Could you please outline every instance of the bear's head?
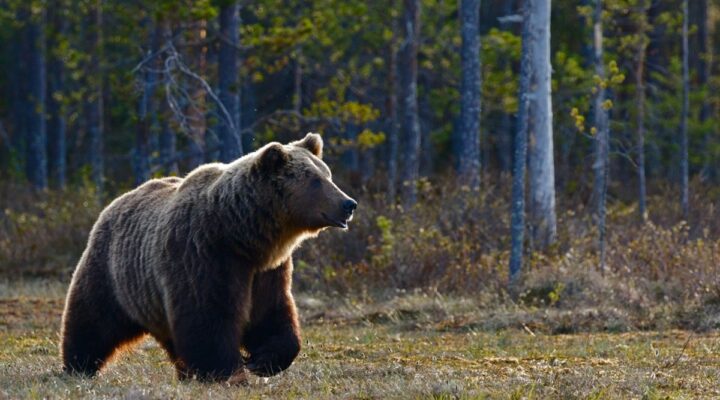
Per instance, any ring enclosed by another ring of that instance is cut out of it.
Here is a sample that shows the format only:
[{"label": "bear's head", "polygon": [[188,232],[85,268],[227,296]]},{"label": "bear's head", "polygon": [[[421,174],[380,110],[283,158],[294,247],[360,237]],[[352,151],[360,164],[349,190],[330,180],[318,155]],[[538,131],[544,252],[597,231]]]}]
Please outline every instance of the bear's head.
[{"label": "bear's head", "polygon": [[284,145],[277,143],[270,143],[259,150],[256,165],[263,175],[271,177],[276,190],[283,194],[285,201],[285,211],[288,222],[300,230],[315,231],[330,227],[347,228],[357,206],[357,202],[339,189],[333,181],[331,171],[322,160],[323,142],[319,134],[309,133],[303,139]]}]

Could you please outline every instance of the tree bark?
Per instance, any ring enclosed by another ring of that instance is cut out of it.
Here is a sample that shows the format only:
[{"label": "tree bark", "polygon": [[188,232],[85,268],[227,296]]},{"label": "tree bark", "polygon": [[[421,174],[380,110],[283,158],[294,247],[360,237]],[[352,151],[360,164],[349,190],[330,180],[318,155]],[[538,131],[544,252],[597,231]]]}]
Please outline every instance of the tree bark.
[{"label": "tree bark", "polygon": [[531,88],[528,129],[529,135],[528,141],[529,161],[530,218],[531,234],[534,245],[539,249],[545,249],[556,240],[555,186],[553,148],[550,48],[550,18],[551,4],[550,0],[526,0],[529,8],[528,25],[528,42],[532,49],[531,53],[532,73],[530,87]]},{"label": "tree bark", "polygon": [[682,27],[682,103],[681,126],[681,155],[680,159],[681,165],[681,206],[684,220],[687,221],[689,214],[689,171],[688,148],[688,124],[689,102],[689,84],[688,43],[688,0],[683,0],[682,7],[683,22]]},{"label": "tree bark", "polygon": [[102,24],[102,0],[96,0],[89,19],[88,38],[90,42],[91,50],[90,62],[87,68],[89,80],[88,85],[90,91],[86,105],[86,113],[89,145],[90,176],[98,194],[102,196],[104,181],[103,132],[104,128],[103,82],[102,54],[103,47]]},{"label": "tree bark", "polygon": [[[170,122],[172,115],[167,99],[163,95],[159,105],[159,116],[160,128],[159,143],[160,163],[165,173],[174,175],[178,173],[178,167],[176,159],[176,135]],[[163,45],[172,40],[172,34],[170,24],[167,19],[161,19],[157,24],[157,28],[159,32],[160,41]],[[158,62],[164,64],[163,54],[158,54]]]},{"label": "tree bark", "polygon": [[534,49],[530,42],[530,6],[527,1],[523,6],[521,11],[523,17],[521,58],[518,99],[518,110],[514,140],[511,211],[511,250],[509,264],[509,281],[511,288],[519,277],[522,269],[525,226],[525,183],[527,152],[528,124],[531,92],[530,91],[531,77],[533,73],[532,53]]},{"label": "tree bark", "polygon": [[[606,221],[606,199],[609,163],[609,138],[608,111],[604,105],[606,97],[606,91],[602,84],[597,86],[594,101],[594,123],[596,131],[595,138],[595,161],[593,165],[594,175],[595,221],[598,228],[599,267],[600,271],[605,271],[605,263],[606,243],[605,239]],[[602,0],[595,0],[595,4],[593,16],[593,59],[595,74],[603,83],[606,79],[603,56],[603,30],[602,17],[603,5]]]},{"label": "tree bark", "polygon": [[397,41],[397,19],[392,17],[391,23],[392,37],[389,45],[388,80],[388,93],[386,111],[388,118],[386,123],[388,132],[387,176],[387,201],[391,204],[395,204],[397,193],[398,150],[398,120],[397,81],[398,83],[397,71],[398,65],[397,60],[398,56]]},{"label": "tree bark", "polygon": [[238,77],[238,55],[240,19],[239,12],[239,7],[236,1],[228,1],[220,7],[220,42],[218,58],[219,92],[219,97],[225,110],[221,110],[218,129],[219,137],[221,142],[220,161],[229,162],[242,156],[242,143],[240,139],[240,83]]},{"label": "tree bark", "polygon": [[[710,13],[708,0],[698,0],[695,6],[697,7],[697,18],[698,32],[697,36],[698,44],[698,59],[698,86],[708,94],[703,99],[700,114],[700,121],[703,125],[711,117],[712,111],[712,106],[709,100],[709,81],[712,75],[713,53],[711,26],[709,15]],[[714,178],[717,172],[716,167],[713,163],[713,159],[711,151],[712,145],[711,136],[713,129],[707,129],[704,136],[704,149],[702,174],[703,178]]]},{"label": "tree bark", "polygon": [[399,70],[403,107],[403,124],[402,128],[404,157],[403,158],[402,189],[403,204],[407,207],[414,205],[417,199],[417,190],[416,185],[419,174],[421,135],[418,113],[417,82],[418,69],[417,56],[420,37],[420,0],[404,0],[403,24],[404,38],[399,65]]},{"label": "tree bark", "polygon": [[640,35],[637,53],[637,57],[635,73],[635,85],[637,108],[636,122],[637,128],[637,149],[638,155],[637,159],[638,187],[639,191],[638,196],[638,201],[639,205],[638,209],[641,222],[645,222],[648,219],[646,185],[645,156],[645,110],[646,100],[644,75],[646,66],[647,41],[647,5],[645,0],[641,0],[641,17],[640,24],[637,35]]},{"label": "tree bark", "polygon": [[66,128],[67,124],[64,109],[56,97],[65,90],[65,77],[64,64],[57,51],[58,39],[67,33],[67,23],[60,13],[60,2],[56,0],[53,4],[51,21],[52,25],[51,35],[48,41],[48,83],[47,108],[49,117],[47,130],[48,136],[48,163],[52,186],[57,189],[62,189],[66,186],[67,156]]},{"label": "tree bark", "polygon": [[45,22],[46,13],[43,7],[39,12],[35,13],[28,20],[26,40],[30,50],[29,52],[28,73],[29,78],[28,85],[29,106],[28,113],[26,139],[26,171],[29,182],[37,189],[46,189],[48,184],[47,149],[47,138],[45,114],[46,91]]},{"label": "tree bark", "polygon": [[143,89],[138,105],[138,120],[136,129],[135,146],[133,157],[133,161],[135,176],[135,186],[139,185],[150,179],[150,139],[152,119],[156,112],[154,93],[157,79],[155,71],[159,69],[157,59],[156,53],[159,47],[159,32],[157,28],[153,26],[149,26],[147,31],[151,32],[150,45],[147,50],[146,57],[153,57],[148,61],[149,67],[141,70],[141,82]]},{"label": "tree bark", "polygon": [[478,190],[480,186],[480,125],[481,103],[481,81],[479,17],[480,0],[460,0],[460,19],[462,43],[461,50],[461,85],[460,89],[461,95],[459,132],[455,136],[459,142],[457,146],[459,153],[458,173],[461,183],[468,185],[474,190]]}]

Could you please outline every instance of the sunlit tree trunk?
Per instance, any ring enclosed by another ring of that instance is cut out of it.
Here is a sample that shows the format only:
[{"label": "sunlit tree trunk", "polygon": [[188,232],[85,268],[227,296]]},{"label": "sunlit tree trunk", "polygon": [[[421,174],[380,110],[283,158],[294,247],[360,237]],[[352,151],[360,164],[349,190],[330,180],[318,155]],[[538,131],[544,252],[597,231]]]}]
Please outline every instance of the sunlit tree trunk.
[{"label": "sunlit tree trunk", "polygon": [[550,43],[550,18],[551,4],[550,0],[526,0],[529,11],[527,22],[528,26],[528,45],[532,48],[530,61],[532,65],[531,73],[529,117],[528,126],[529,196],[530,226],[533,245],[539,249],[545,249],[556,240],[555,187],[553,145]]},{"label": "sunlit tree trunk", "polygon": [[520,275],[523,261],[524,237],[525,229],[525,184],[529,112],[531,92],[530,84],[533,73],[532,53],[534,49],[530,42],[530,6],[527,1],[522,8],[522,42],[518,97],[519,101],[516,128],[514,140],[514,147],[511,210],[511,251],[509,265],[509,278],[511,286],[516,282]]},{"label": "sunlit tree trunk", "polygon": [[[397,41],[397,19],[393,17],[391,22],[392,36],[389,46],[388,79],[388,93],[386,110],[387,114],[388,145],[387,164],[387,199],[390,204],[395,204],[397,193],[398,149],[398,113],[397,88],[398,84],[397,69],[398,65],[397,60],[398,56]],[[393,1],[393,5],[397,4]]]},{"label": "sunlit tree trunk", "polygon": [[688,0],[683,0],[682,7],[683,22],[682,27],[682,103],[681,126],[681,154],[680,158],[681,166],[681,206],[684,219],[687,221],[689,214],[689,171],[688,148],[688,124],[689,102],[689,74],[688,51]]},{"label": "sunlit tree trunk", "polygon": [[404,39],[401,50],[401,55],[398,65],[403,106],[402,141],[403,156],[402,187],[403,204],[407,207],[414,205],[417,197],[416,183],[419,175],[421,135],[418,113],[417,84],[418,67],[417,56],[420,37],[420,0],[404,0],[403,23]]},{"label": "sunlit tree trunk", "polygon": [[[597,86],[593,104],[595,136],[595,160],[593,165],[594,175],[595,222],[598,228],[599,266],[602,272],[605,268],[606,243],[605,239],[606,223],[606,198],[609,164],[609,138],[608,111],[605,106],[606,91],[602,84]],[[602,82],[606,80],[603,56],[603,29],[602,18],[603,4],[602,0],[595,0],[593,16],[593,45],[594,55],[593,59],[595,74]]]},{"label": "sunlit tree trunk", "polygon": [[234,1],[226,1],[220,8],[220,41],[218,59],[219,91],[219,97],[226,110],[220,110],[218,131],[221,144],[220,151],[220,161],[229,162],[242,155],[242,143],[240,139],[240,85],[238,77],[238,53],[240,20],[238,3]]},{"label": "sunlit tree trunk", "polygon": [[645,160],[645,108],[646,104],[645,83],[646,54],[648,41],[647,36],[647,18],[646,14],[648,5],[646,4],[646,0],[640,0],[641,12],[637,34],[639,41],[636,56],[637,58],[635,70],[635,84],[637,113],[636,117],[637,133],[637,150],[638,154],[637,159],[638,187],[639,191],[638,196],[638,209],[640,218],[642,222],[646,221],[648,216],[647,207],[647,200]]},{"label": "sunlit tree trunk", "polygon": [[458,172],[461,182],[468,185],[476,191],[480,185],[480,120],[481,94],[479,16],[480,0],[460,0],[460,8],[459,13],[462,42],[461,51],[461,87],[459,132],[453,136],[460,142],[455,146],[458,150]]}]

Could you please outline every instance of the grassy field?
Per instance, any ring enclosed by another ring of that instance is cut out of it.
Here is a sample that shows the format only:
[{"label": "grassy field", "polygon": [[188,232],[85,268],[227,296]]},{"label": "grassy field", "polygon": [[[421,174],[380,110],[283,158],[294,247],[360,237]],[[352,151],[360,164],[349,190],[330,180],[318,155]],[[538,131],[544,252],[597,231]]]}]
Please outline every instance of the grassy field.
[{"label": "grassy field", "polygon": [[720,335],[716,333],[695,333],[673,330],[668,331],[551,335],[527,326],[498,328],[475,320],[490,315],[479,311],[471,300],[408,293],[382,301],[339,301],[298,295],[304,326],[304,348],[300,357],[287,372],[269,379],[252,378],[249,387],[229,387],[221,384],[181,383],[175,379],[173,368],[160,348],[150,339],[121,354],[96,379],[83,379],[62,375],[58,355],[58,331],[63,302],[64,285],[58,282],[0,282],[0,398],[306,398],[499,398],[503,399],[586,398],[603,399],[608,398],[687,399],[720,397]]}]

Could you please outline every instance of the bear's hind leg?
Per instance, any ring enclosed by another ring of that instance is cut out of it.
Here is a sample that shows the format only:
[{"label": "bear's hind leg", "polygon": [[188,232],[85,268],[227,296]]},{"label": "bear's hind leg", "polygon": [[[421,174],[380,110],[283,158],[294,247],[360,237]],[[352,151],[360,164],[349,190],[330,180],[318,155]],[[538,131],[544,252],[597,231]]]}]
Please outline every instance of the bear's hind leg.
[{"label": "bear's hind leg", "polygon": [[144,329],[128,317],[117,302],[112,296],[112,291],[104,281],[95,279],[78,279],[72,286],[68,295],[62,326],[62,342],[61,346],[64,370],[66,372],[90,376],[94,376],[116,349],[137,339],[145,333]]}]

